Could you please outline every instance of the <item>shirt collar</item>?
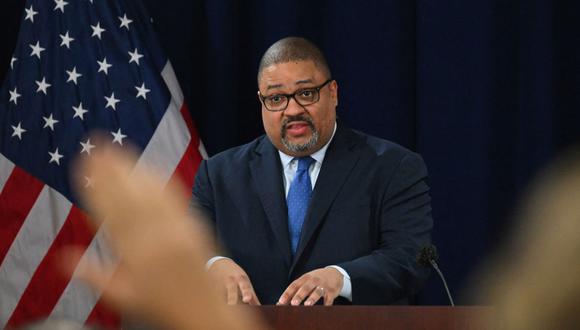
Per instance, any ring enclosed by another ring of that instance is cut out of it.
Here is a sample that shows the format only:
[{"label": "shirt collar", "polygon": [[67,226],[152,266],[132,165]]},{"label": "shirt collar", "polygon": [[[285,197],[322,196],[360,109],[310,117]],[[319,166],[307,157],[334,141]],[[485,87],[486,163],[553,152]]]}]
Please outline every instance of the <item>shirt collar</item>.
[{"label": "shirt collar", "polygon": [[[310,155],[309,156],[313,158],[317,162],[321,164],[322,164],[323,161],[327,150],[329,145],[333,139],[337,129],[337,124],[335,121],[334,129],[330,139],[329,140],[322,148]],[[283,168],[286,168],[295,157],[286,154],[279,150],[278,150]]]}]

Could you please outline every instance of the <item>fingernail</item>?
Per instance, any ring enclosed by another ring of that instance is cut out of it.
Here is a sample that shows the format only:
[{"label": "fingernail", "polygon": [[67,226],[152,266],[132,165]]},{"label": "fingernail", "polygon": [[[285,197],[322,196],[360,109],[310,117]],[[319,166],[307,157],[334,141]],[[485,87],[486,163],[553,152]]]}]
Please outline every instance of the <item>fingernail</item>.
[{"label": "fingernail", "polygon": [[312,305],[312,302],[311,301],[307,301],[303,304],[306,306],[308,306]]},{"label": "fingernail", "polygon": [[296,300],[292,300],[291,304],[295,306],[299,304],[300,303]]}]

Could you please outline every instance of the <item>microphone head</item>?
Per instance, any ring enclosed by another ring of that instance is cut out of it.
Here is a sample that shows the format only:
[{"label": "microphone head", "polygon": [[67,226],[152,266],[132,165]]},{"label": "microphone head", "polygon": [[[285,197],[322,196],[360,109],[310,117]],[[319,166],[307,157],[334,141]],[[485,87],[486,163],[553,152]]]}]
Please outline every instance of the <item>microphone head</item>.
[{"label": "microphone head", "polygon": [[431,261],[437,262],[438,258],[437,250],[435,246],[433,245],[429,245],[422,247],[417,256],[417,263],[422,266],[426,267],[430,267],[431,265]]}]

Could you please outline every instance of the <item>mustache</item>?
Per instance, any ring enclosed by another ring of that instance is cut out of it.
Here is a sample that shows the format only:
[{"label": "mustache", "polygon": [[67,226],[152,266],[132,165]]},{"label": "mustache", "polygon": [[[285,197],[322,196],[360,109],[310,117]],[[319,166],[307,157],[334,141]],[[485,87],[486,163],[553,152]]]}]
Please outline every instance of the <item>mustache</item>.
[{"label": "mustache", "polygon": [[283,119],[282,124],[282,128],[283,132],[286,132],[287,125],[293,122],[300,121],[302,122],[306,122],[313,131],[315,129],[314,124],[311,118],[301,115],[297,115],[299,116],[286,117]]}]

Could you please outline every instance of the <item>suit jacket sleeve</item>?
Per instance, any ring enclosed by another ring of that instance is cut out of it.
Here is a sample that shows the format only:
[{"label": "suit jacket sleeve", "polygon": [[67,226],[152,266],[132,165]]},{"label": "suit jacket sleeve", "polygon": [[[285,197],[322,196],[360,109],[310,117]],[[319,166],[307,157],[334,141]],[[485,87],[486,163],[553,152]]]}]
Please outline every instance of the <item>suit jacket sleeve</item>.
[{"label": "suit jacket sleeve", "polygon": [[376,304],[393,303],[416,294],[429,274],[429,270],[419,266],[416,261],[416,257],[421,247],[429,244],[432,225],[430,198],[428,191],[426,166],[419,155],[412,153],[406,153],[401,159],[399,164],[394,173],[383,173],[380,178],[385,180],[384,189],[380,198],[379,215],[379,229],[378,247],[369,254],[350,261],[337,264],[348,272],[351,279],[353,304]]},{"label": "suit jacket sleeve", "polygon": [[207,160],[203,160],[200,165],[197,172],[193,189],[192,194],[191,204],[191,208],[198,210],[203,212],[205,216],[209,219],[214,219],[213,194],[211,184],[209,179],[208,168]]},{"label": "suit jacket sleeve", "polygon": [[[215,225],[216,213],[214,201],[214,190],[210,180],[208,164],[208,160],[203,160],[198,169],[195,180],[190,204],[191,209],[196,212],[200,212],[210,224],[210,228],[214,233],[214,239],[216,234],[215,231],[217,229]],[[219,246],[214,246],[214,255],[226,255]]]}]

